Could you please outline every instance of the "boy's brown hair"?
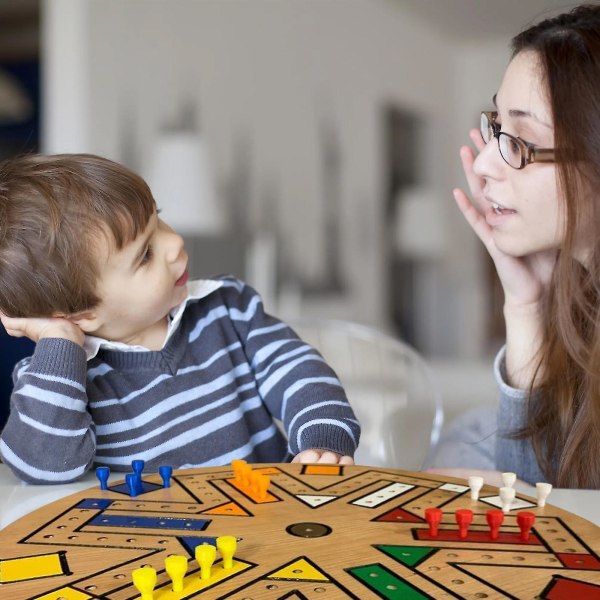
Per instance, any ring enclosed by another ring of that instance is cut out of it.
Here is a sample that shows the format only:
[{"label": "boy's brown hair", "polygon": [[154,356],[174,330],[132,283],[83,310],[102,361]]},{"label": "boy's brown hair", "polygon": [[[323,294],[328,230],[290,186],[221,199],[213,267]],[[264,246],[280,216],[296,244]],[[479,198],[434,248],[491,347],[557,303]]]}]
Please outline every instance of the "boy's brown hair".
[{"label": "boy's brown hair", "polygon": [[155,209],[155,202],[149,188],[142,178],[120,164],[97,156],[85,154],[39,155],[31,154],[0,163],[0,312],[12,317],[43,317],[74,314],[94,307],[100,302],[96,292],[100,264],[97,243],[104,236],[118,251],[143,231]]}]

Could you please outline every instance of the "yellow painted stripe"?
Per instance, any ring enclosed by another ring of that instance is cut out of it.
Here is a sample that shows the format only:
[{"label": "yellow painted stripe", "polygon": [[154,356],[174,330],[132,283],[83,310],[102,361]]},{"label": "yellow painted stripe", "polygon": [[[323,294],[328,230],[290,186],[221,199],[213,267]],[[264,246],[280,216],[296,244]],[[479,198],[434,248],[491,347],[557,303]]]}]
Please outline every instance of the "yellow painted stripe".
[{"label": "yellow painted stripe", "polygon": [[63,565],[60,559],[60,553],[53,553],[44,555],[29,557],[0,560],[0,582],[4,583],[28,580],[60,575],[63,575]]},{"label": "yellow painted stripe", "polygon": [[63,588],[40,597],[36,597],[36,600],[88,600],[93,597],[86,593],[70,588]]}]

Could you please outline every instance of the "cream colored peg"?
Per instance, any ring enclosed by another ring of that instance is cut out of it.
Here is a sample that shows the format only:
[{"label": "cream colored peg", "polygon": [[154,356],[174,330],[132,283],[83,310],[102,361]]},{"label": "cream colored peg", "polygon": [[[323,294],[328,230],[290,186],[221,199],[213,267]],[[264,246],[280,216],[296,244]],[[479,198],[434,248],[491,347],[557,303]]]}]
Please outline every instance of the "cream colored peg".
[{"label": "cream colored peg", "polygon": [[509,513],[512,503],[515,498],[516,492],[514,488],[505,486],[500,488],[499,491],[500,501],[501,499],[502,511],[505,513]]},{"label": "cream colored peg", "polygon": [[538,507],[544,507],[546,503],[546,500],[550,494],[552,489],[552,484],[539,482],[536,483],[537,497],[537,503]]},{"label": "cream colored peg", "polygon": [[471,490],[470,497],[473,500],[478,500],[480,491],[483,486],[484,482],[483,477],[479,476],[470,476],[468,479],[468,484]]}]

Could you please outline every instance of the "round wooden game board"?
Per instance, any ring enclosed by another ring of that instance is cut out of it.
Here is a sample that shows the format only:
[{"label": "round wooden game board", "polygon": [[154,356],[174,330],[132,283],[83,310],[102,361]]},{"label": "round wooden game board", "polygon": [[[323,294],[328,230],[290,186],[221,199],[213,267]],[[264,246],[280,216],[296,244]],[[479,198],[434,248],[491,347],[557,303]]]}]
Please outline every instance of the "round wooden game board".
[{"label": "round wooden game board", "polygon": [[[319,465],[253,465],[254,470],[271,476],[271,484],[265,496],[235,481],[231,467],[175,471],[168,489],[157,474],[143,474],[143,493],[130,498],[127,486],[117,482],[104,491],[97,486],[52,503],[15,522],[0,533],[0,598],[14,600],[131,600],[141,597],[132,584],[131,570],[149,564],[159,572],[153,600],[187,599],[284,600],[467,598],[508,598],[583,599],[600,598],[600,528],[552,505],[539,508],[531,498],[519,495],[510,513],[506,515],[497,540],[492,540],[484,517],[488,509],[499,507],[498,490],[485,485],[477,502],[470,499],[470,489],[460,481],[427,474],[378,468]],[[217,560],[208,580],[201,580],[194,556],[194,546],[228,534],[239,538],[233,568],[226,570]],[[182,593],[172,593],[170,580],[164,570],[164,557],[180,553],[190,558]],[[528,541],[521,541],[515,515],[522,509],[536,513],[536,521]],[[458,537],[455,509],[470,508],[476,514],[465,540]],[[439,507],[444,511],[438,537],[432,537],[423,516],[427,507]]]}]

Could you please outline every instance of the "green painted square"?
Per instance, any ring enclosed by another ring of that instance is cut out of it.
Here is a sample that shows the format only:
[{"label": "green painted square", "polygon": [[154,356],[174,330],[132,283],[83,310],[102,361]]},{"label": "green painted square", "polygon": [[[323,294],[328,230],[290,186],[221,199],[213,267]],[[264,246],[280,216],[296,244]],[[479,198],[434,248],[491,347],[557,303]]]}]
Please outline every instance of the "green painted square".
[{"label": "green painted square", "polygon": [[349,573],[358,579],[368,587],[375,591],[383,598],[387,600],[431,600],[430,596],[421,592],[405,581],[392,573],[379,564],[373,564],[347,569]]},{"label": "green painted square", "polygon": [[421,562],[428,556],[436,551],[436,549],[428,547],[407,546],[391,545],[377,545],[376,548],[401,563],[409,567],[413,567]]}]

